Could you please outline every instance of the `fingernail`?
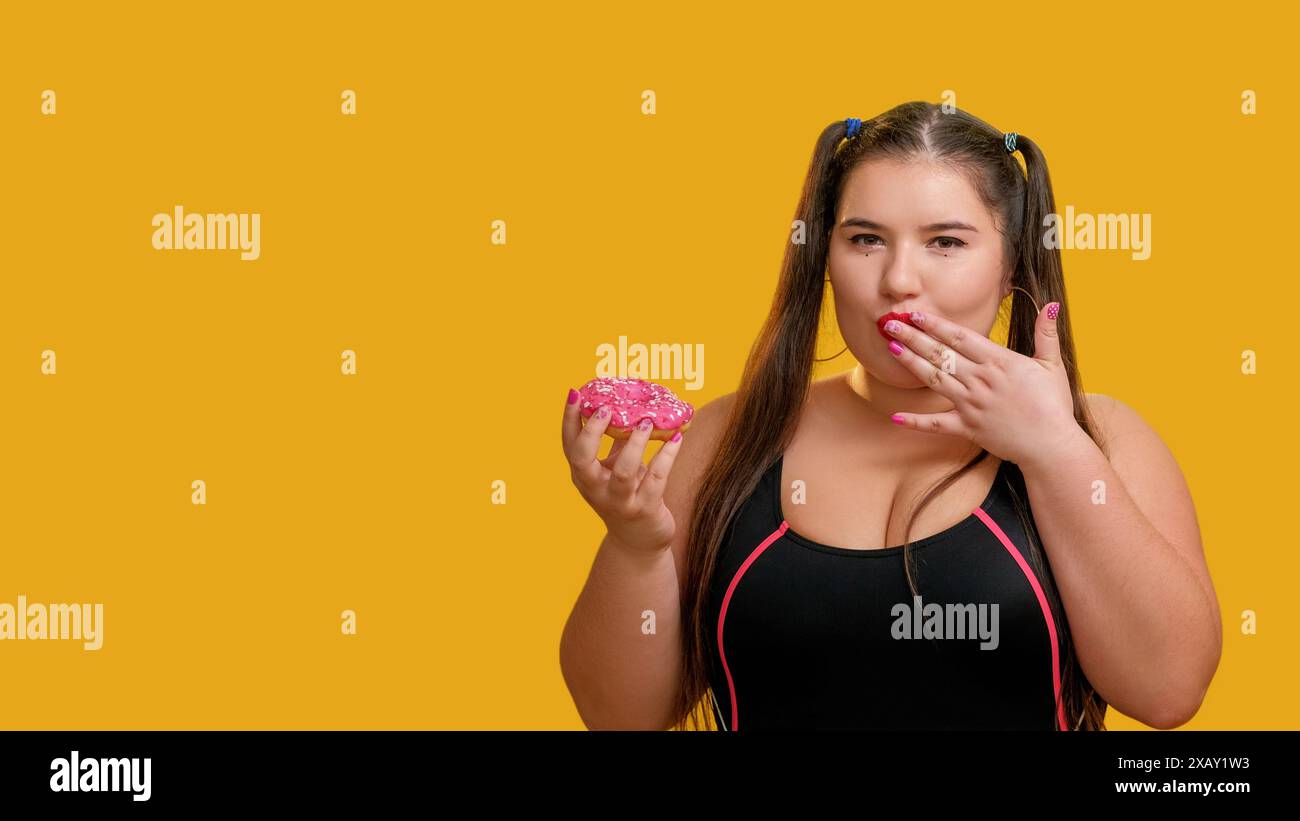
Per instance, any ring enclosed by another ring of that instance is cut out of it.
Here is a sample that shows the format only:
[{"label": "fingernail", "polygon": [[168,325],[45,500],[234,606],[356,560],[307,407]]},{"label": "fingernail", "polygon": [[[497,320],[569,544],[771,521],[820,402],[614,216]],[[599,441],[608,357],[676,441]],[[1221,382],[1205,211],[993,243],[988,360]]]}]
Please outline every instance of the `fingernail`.
[{"label": "fingernail", "polygon": [[1045,310],[1049,319],[1054,320],[1057,318],[1060,308],[1060,304],[1056,302],[1052,302]]},{"label": "fingernail", "polygon": [[892,421],[900,425],[904,423],[905,419],[902,414],[896,413],[890,416]]},{"label": "fingernail", "polygon": [[898,333],[901,327],[901,323],[899,321],[891,319],[885,323],[884,330],[890,333]]},{"label": "fingernail", "polygon": [[571,405],[577,402],[580,393],[576,390],[571,388],[570,387],[567,399],[567,404]]},{"label": "fingernail", "polygon": [[681,431],[677,431],[671,438],[669,441],[675,443],[681,440],[682,436]]},{"label": "fingernail", "polygon": [[925,319],[925,315],[921,312],[912,312],[910,315],[910,319],[915,323],[923,323]]},{"label": "fingernail", "polygon": [[638,426],[640,430],[645,431],[650,430],[653,425],[653,420],[648,417],[639,422]]},{"label": "fingernail", "polygon": [[901,354],[903,350],[903,346],[896,341],[891,340],[888,347],[891,352],[892,353],[897,356]]},{"label": "fingernail", "polygon": [[610,412],[608,406],[601,406],[597,411],[595,415],[599,418],[603,419],[608,417]]}]

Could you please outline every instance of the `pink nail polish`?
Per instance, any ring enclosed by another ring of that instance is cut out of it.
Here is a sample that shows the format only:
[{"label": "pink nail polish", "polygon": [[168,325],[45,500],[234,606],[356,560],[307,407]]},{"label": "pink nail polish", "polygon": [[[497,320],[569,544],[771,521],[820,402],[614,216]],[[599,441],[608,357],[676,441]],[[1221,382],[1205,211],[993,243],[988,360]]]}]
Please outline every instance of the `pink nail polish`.
[{"label": "pink nail polish", "polygon": [[647,431],[651,429],[653,425],[653,419],[647,417],[639,422],[638,425],[639,429],[643,431]]},{"label": "pink nail polish", "polygon": [[577,390],[570,388],[567,399],[567,404],[571,405],[576,403],[580,394]]},{"label": "pink nail polish", "polygon": [[910,316],[912,322],[918,324],[924,323],[925,317],[924,312],[912,312]]},{"label": "pink nail polish", "polygon": [[595,415],[599,418],[603,419],[608,417],[610,412],[608,406],[601,406],[597,411]]},{"label": "pink nail polish", "polygon": [[901,354],[903,350],[903,346],[896,341],[891,340],[888,347],[891,352],[892,353],[897,356]]},{"label": "pink nail polish", "polygon": [[677,431],[671,438],[669,441],[675,443],[682,439],[682,435],[681,431]]},{"label": "pink nail polish", "polygon": [[1060,307],[1059,303],[1054,302],[1046,308],[1046,312],[1049,319],[1054,320],[1058,317]]},{"label": "pink nail polish", "polygon": [[905,418],[900,414],[896,413],[890,417],[892,421],[898,424],[904,424]]}]

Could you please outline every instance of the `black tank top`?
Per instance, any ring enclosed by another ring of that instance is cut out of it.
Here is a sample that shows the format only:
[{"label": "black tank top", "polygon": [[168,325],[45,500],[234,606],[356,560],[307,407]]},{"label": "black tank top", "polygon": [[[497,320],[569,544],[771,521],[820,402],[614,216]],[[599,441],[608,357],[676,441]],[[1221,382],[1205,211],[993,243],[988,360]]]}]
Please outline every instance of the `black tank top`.
[{"label": "black tank top", "polygon": [[1063,708],[1058,706],[1062,653],[1057,622],[1044,594],[1041,569],[1031,568],[1026,538],[1004,483],[1008,465],[1004,460],[985,500],[966,519],[941,532],[910,543],[919,603],[906,583],[901,546],[864,550],[822,545],[792,531],[782,514],[781,457],[767,470],[728,528],[716,564],[706,610],[711,706],[720,728],[730,730],[813,729],[1067,729]]}]

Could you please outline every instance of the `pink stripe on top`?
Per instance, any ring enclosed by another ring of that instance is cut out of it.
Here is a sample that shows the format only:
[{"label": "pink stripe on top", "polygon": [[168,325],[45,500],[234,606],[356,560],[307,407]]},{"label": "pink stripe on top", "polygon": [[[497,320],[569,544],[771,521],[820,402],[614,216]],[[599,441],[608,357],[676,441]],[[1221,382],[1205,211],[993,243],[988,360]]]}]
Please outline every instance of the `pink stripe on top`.
[{"label": "pink stripe on top", "polygon": [[1057,632],[1052,614],[1044,593],[1037,579],[1023,556],[996,522],[981,508],[977,508],[972,512],[980,518],[1010,553],[1028,580],[1037,598],[1048,629],[1051,644],[1052,674],[1059,729],[1068,730],[1061,694]]},{"label": "pink stripe on top", "polygon": [[731,717],[729,730],[735,731],[738,727],[737,710],[737,698],[733,680],[725,656],[723,645],[723,633],[726,614],[731,597],[741,578],[762,552],[785,533],[789,524],[783,520],[781,525],[760,543],[750,554],[740,566],[732,578],[722,601],[717,630],[717,641],[719,653],[730,693]]}]

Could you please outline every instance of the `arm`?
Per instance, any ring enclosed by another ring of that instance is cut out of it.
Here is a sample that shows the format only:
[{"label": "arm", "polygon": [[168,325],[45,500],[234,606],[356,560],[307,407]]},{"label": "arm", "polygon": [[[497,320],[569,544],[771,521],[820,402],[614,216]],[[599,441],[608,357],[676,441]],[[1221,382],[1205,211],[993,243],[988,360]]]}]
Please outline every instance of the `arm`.
[{"label": "arm", "polygon": [[[1220,659],[1222,640],[1220,612],[1204,557],[1195,510],[1182,473],[1163,441],[1131,408],[1106,396],[1088,395],[1109,457],[1080,428],[1040,458],[1021,464],[1034,517],[1066,610],[1080,663],[1096,690],[1118,710],[1156,728],[1167,729],[1186,723],[1199,708]],[[1094,485],[1097,480],[1104,482],[1104,505]]]},{"label": "arm", "polygon": [[[729,412],[734,394],[728,394],[697,409],[689,430],[684,435],[663,489],[663,501],[676,525],[669,544],[657,552],[629,548],[607,532],[596,555],[587,580],[565,626],[560,645],[561,672],[585,725],[590,729],[665,729],[671,725],[671,709],[680,685],[682,647],[680,629],[680,578],[684,572],[687,534],[696,489]],[[655,633],[645,633],[646,611],[654,611]]]},{"label": "arm", "polygon": [[[560,656],[562,674],[585,725],[590,729],[663,729],[670,722],[667,715],[680,672],[680,647],[678,581],[671,549],[651,555],[628,548],[607,533],[599,548],[586,583],[566,623],[561,639]],[[654,611],[655,634],[643,634],[644,611]]]}]

